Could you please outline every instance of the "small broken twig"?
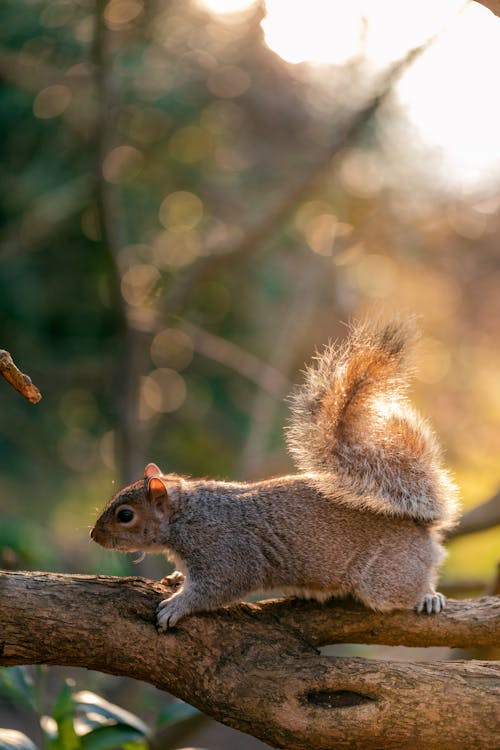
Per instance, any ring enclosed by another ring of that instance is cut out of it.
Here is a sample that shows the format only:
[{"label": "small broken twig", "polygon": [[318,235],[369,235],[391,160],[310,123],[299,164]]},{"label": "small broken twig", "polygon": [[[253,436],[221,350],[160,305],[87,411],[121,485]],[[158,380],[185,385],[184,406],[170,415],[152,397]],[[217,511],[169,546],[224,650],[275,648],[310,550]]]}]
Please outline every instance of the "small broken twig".
[{"label": "small broken twig", "polygon": [[15,364],[9,352],[5,350],[0,350],[0,372],[9,383],[31,403],[36,403],[40,401],[42,397],[40,392],[37,387],[33,384],[31,378],[27,375],[22,373]]}]

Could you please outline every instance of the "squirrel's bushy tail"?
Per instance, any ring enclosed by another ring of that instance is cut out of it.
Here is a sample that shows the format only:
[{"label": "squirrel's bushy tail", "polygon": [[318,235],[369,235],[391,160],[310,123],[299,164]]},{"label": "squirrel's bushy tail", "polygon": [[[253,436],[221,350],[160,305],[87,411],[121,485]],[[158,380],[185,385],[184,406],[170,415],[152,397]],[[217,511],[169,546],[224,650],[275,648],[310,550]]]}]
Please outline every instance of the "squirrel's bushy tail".
[{"label": "squirrel's bushy tail", "polygon": [[312,481],[321,492],[349,504],[387,514],[409,517],[444,528],[452,524],[456,511],[456,489],[447,472],[442,468],[440,452],[431,429],[407,402],[406,391],[410,370],[409,355],[418,336],[414,320],[393,320],[383,325],[367,324],[352,326],[347,340],[341,345],[329,345],[307,371],[305,383],[291,396],[292,416],[287,432],[287,442],[299,468],[312,476]]}]

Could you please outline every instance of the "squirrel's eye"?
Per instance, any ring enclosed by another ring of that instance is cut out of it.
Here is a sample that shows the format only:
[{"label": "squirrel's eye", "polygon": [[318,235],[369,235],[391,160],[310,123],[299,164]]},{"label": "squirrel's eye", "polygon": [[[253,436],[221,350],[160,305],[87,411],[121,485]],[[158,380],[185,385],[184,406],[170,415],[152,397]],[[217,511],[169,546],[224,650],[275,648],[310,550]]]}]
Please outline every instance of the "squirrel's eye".
[{"label": "squirrel's eye", "polygon": [[128,508],[122,508],[117,512],[116,516],[117,520],[121,523],[128,523],[132,521],[134,517],[134,511]]}]

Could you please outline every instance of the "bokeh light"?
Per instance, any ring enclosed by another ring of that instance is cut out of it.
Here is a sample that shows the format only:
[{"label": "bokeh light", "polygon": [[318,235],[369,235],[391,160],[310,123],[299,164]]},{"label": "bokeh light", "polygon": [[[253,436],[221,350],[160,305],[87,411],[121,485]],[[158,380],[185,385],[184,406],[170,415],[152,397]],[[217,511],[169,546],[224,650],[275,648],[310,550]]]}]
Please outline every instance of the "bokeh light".
[{"label": "bokeh light", "polygon": [[158,368],[142,379],[141,390],[140,414],[142,419],[148,419],[160,413],[169,413],[177,410],[185,401],[187,391],[184,378],[177,372],[169,368]]},{"label": "bokeh light", "polygon": [[118,184],[134,177],[139,173],[143,165],[143,158],[141,153],[137,148],[127,145],[123,145],[112,149],[106,156],[103,162],[102,169],[103,175],[106,180],[111,183]]},{"label": "bokeh light", "polygon": [[159,219],[163,226],[172,232],[176,232],[180,233],[187,232],[193,229],[199,224],[203,217],[204,211],[203,203],[199,197],[193,193],[188,191],[176,191],[165,197],[160,206],[159,211]]},{"label": "bokeh light", "polygon": [[142,0],[110,0],[105,7],[103,15],[105,22],[110,29],[117,30],[128,24],[139,16],[143,10],[143,4]]},{"label": "bokeh light", "polygon": [[50,119],[59,116],[65,112],[71,102],[72,96],[70,89],[64,85],[55,84],[46,87],[37,94],[33,103],[33,112],[35,116],[40,119]]},{"label": "bokeh light", "polygon": [[145,304],[149,301],[154,290],[160,279],[160,274],[158,270],[155,266],[144,264],[136,264],[127,270],[123,275],[121,283],[121,291],[124,299],[130,306],[141,306]]},{"label": "bokeh light", "polygon": [[151,344],[151,357],[154,363],[159,367],[167,367],[177,371],[185,369],[191,361],[193,356],[193,343],[191,338],[188,334],[181,330],[173,328],[166,328],[156,335]]}]

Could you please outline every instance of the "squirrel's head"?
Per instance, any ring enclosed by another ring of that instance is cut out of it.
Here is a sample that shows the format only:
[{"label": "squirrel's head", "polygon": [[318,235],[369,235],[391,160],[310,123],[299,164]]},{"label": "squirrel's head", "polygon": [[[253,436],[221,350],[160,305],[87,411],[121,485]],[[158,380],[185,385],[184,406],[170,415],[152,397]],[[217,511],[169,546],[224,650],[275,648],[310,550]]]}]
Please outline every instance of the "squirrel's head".
[{"label": "squirrel's head", "polygon": [[90,534],[91,538],[103,547],[128,552],[140,551],[151,552],[163,552],[168,532],[168,522],[177,504],[179,478],[175,475],[164,475],[156,464],[151,463],[146,466],[144,478],[120,490],[107,504],[95,524]]}]

